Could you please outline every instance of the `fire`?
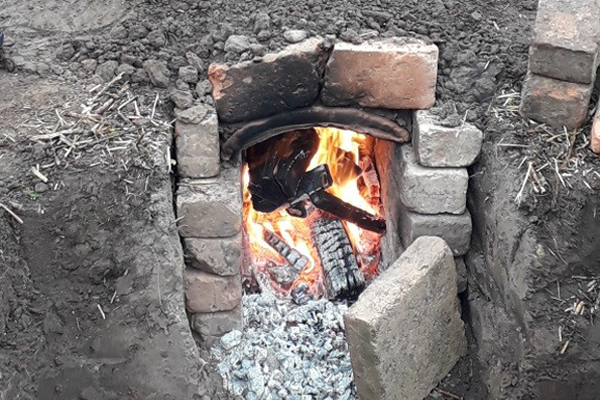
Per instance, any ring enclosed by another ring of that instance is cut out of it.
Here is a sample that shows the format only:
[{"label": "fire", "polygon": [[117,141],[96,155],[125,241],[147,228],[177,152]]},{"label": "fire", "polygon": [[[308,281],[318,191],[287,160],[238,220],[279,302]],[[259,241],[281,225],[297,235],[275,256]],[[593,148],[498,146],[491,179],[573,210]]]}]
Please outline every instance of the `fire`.
[{"label": "fire", "polygon": [[[282,209],[269,213],[261,213],[254,210],[248,188],[249,180],[249,171],[246,164],[243,173],[243,197],[244,207],[243,220],[247,253],[247,261],[254,270],[254,275],[271,284],[274,290],[284,295],[301,283],[307,283],[310,288],[310,293],[319,298],[323,293],[320,259],[312,242],[310,229],[306,219],[292,216],[286,211]],[[373,156],[374,141],[372,137],[346,130],[316,127],[319,140],[318,150],[311,160],[307,171],[327,163],[333,179],[333,185],[326,190],[338,198],[375,216],[379,216],[381,212],[379,188]],[[370,231],[364,230],[349,222],[342,221],[353,248],[358,263],[367,278],[376,274],[379,261],[381,235]],[[285,258],[269,245],[264,238],[267,230],[275,233],[291,248],[306,256],[308,262],[293,283],[287,287],[283,287],[269,278],[268,269],[287,264]]]}]

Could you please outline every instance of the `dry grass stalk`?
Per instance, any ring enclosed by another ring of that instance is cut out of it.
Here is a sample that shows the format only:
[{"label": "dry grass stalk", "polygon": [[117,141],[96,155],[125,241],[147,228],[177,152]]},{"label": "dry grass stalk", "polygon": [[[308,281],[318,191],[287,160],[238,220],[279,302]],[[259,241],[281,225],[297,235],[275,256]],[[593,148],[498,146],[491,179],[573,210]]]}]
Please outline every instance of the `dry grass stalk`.
[{"label": "dry grass stalk", "polygon": [[4,209],[7,213],[11,215],[19,224],[23,224],[24,222],[21,218],[10,209],[6,206],[4,204],[0,203],[0,208]]}]

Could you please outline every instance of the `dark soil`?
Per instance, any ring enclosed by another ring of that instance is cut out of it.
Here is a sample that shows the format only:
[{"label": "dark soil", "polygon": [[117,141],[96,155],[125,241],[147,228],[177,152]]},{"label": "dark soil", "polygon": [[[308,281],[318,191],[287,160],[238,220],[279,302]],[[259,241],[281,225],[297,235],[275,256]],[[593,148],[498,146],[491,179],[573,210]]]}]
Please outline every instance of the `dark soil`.
[{"label": "dark soil", "polygon": [[[379,1],[170,1],[166,0],[49,2],[37,0],[10,1],[0,8],[0,24],[7,36],[7,51],[19,66],[16,74],[0,73],[0,201],[25,220],[22,225],[0,208],[0,399],[155,399],[225,398],[212,365],[204,367],[187,327],[181,289],[182,258],[171,200],[171,177],[163,168],[122,170],[119,159],[92,167],[101,155],[89,152],[68,164],[41,170],[50,177],[50,187],[41,193],[30,167],[55,163],[54,149],[35,146],[27,137],[39,133],[40,118],[59,107],[81,104],[90,85],[101,82],[89,65],[110,66],[109,60],[132,67],[126,75],[136,93],[151,99],[160,91],[160,111],[171,114],[174,104],[165,100],[174,88],[190,92],[199,101],[212,102],[206,91],[176,79],[178,68],[187,65],[186,53],[197,54],[202,77],[211,61],[230,63],[261,56],[287,45],[282,33],[289,28],[354,42],[377,36],[416,36],[430,39],[440,47],[438,105],[449,118],[472,121],[486,132],[482,159],[472,170],[470,210],[476,216],[473,249],[468,256],[469,290],[463,302],[464,319],[472,326],[469,354],[431,396],[445,399],[443,390],[470,399],[596,399],[600,338],[598,328],[563,311],[569,305],[552,301],[560,281],[565,299],[579,289],[573,275],[599,276],[600,232],[596,212],[599,201],[597,189],[590,191],[577,179],[567,191],[556,179],[549,179],[550,195],[538,196],[529,191],[520,208],[514,201],[524,176],[521,148],[498,148],[497,143],[531,143],[529,129],[516,114],[498,116],[491,110],[503,101],[491,102],[504,91],[517,91],[525,70],[536,1],[429,0]],[[172,74],[169,89],[153,88],[141,64],[148,59],[165,60]],[[253,46],[241,54],[223,50],[228,36],[245,34]],[[555,333],[561,323],[572,341],[564,355]],[[542,141],[530,153],[547,151]],[[590,167],[599,167],[589,154]]]}]

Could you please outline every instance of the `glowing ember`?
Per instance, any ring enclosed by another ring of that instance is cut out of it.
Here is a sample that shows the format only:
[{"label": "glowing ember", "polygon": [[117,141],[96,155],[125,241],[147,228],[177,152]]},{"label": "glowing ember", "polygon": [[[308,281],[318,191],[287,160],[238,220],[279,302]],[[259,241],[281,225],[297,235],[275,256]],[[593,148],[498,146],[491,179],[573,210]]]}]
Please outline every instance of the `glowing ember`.
[{"label": "glowing ember", "polygon": [[[317,250],[312,242],[309,222],[310,218],[300,218],[292,216],[283,208],[270,213],[260,213],[253,208],[248,188],[249,180],[249,172],[247,164],[243,172],[244,227],[247,267],[253,268],[254,275],[264,284],[270,285],[276,292],[286,295],[301,283],[308,284],[310,294],[319,297],[324,294],[321,265]],[[326,190],[338,198],[375,216],[379,216],[382,212],[379,191],[379,184],[373,157],[375,140],[369,136],[346,130],[315,127],[319,140],[319,146],[306,171],[327,163],[333,179],[333,185]],[[342,221],[361,270],[367,279],[371,278],[376,274],[380,258],[380,244],[381,234],[362,229],[350,222]],[[264,239],[267,230],[276,234],[288,246],[307,258],[308,261],[293,282],[282,282],[273,278],[275,270],[291,264]]]}]

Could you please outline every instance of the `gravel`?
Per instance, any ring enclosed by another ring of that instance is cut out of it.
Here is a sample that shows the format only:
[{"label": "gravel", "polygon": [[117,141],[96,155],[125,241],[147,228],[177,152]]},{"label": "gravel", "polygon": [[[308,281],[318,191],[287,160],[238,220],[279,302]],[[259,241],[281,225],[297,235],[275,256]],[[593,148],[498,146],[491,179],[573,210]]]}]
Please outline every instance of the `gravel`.
[{"label": "gravel", "polygon": [[284,399],[304,399],[345,400],[356,399],[351,365],[344,331],[343,316],[347,309],[347,305],[324,300],[310,301],[302,306],[266,295],[253,294],[243,297],[244,323],[244,332],[233,331],[223,336],[218,346],[213,349],[213,355],[218,362],[218,370],[222,377],[224,386],[231,394],[250,400],[255,399],[273,400]]}]

